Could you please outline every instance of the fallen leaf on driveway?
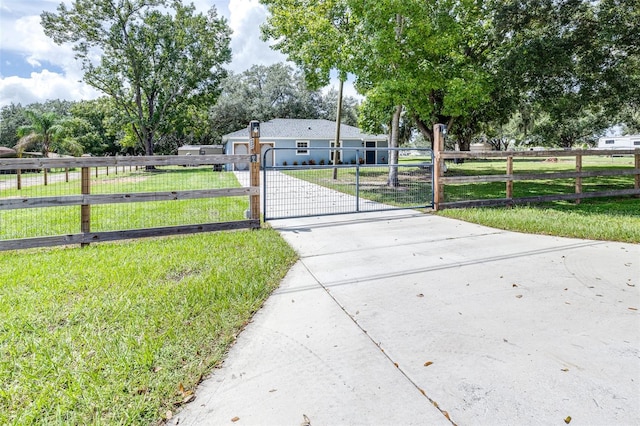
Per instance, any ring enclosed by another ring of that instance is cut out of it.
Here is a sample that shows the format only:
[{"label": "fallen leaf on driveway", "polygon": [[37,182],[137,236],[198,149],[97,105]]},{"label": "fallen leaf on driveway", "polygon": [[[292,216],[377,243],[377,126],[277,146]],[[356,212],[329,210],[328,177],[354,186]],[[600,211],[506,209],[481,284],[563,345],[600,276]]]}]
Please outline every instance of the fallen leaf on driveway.
[{"label": "fallen leaf on driveway", "polygon": [[628,309],[630,310],[637,311],[638,309],[634,307],[629,307]]},{"label": "fallen leaf on driveway", "polygon": [[233,417],[231,420],[232,422],[236,422],[240,420],[240,418],[236,416],[237,417]]},{"label": "fallen leaf on driveway", "polygon": [[514,297],[518,298],[522,298],[524,296],[522,295],[517,295]]},{"label": "fallen leaf on driveway", "polygon": [[428,361],[424,363],[425,368],[426,367],[432,365],[433,363],[432,361]]},{"label": "fallen leaf on driveway", "polygon": [[416,296],[418,297],[424,297],[424,294],[421,293]]},{"label": "fallen leaf on driveway", "polygon": [[564,420],[565,423],[568,424],[570,423],[572,419],[571,416],[567,416]]},{"label": "fallen leaf on driveway", "polygon": [[310,419],[304,413],[303,416],[303,423],[302,421],[301,426],[311,426]]}]

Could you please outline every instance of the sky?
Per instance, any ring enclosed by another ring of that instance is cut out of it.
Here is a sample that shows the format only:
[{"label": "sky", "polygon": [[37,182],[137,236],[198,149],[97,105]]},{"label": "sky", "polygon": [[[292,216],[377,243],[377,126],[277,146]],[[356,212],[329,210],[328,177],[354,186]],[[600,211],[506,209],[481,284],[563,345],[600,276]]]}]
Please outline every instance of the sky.
[{"label": "sky", "polygon": [[[99,92],[81,82],[82,72],[79,63],[74,60],[73,53],[70,45],[58,46],[45,35],[40,24],[40,14],[44,11],[55,12],[62,0],[0,0],[0,107],[13,103],[26,105],[51,99],[74,100],[93,99],[100,96]],[[260,27],[267,15],[266,8],[260,4],[258,0],[191,0],[199,11],[204,13],[212,6],[216,7],[219,15],[226,17],[233,32],[231,41],[232,61],[226,68],[237,73],[245,71],[253,65],[267,65],[286,61],[286,57],[279,52],[271,49],[268,44],[260,40]],[[345,84],[345,95],[357,96],[352,84]],[[63,0],[69,6],[73,3],[69,0]]]}]

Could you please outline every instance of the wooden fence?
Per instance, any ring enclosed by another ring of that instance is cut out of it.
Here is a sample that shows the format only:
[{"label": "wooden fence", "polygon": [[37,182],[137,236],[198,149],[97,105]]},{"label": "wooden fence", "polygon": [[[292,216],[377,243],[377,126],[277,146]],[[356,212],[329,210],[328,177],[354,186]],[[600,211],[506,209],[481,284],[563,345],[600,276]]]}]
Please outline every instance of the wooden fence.
[{"label": "wooden fence", "polygon": [[[574,200],[578,203],[585,198],[626,196],[634,195],[640,196],[640,149],[617,150],[602,150],[598,149],[584,150],[509,151],[505,152],[499,151],[472,152],[444,151],[444,137],[438,128],[434,127],[436,138],[435,148],[434,193],[434,210],[454,208],[524,204],[562,200]],[[504,159],[506,163],[506,173],[502,174],[471,176],[448,176],[445,172],[445,160],[454,160],[456,159],[470,160],[491,159]],[[445,201],[446,185],[490,183],[488,182],[504,182],[506,197],[502,198],[484,199],[474,199],[459,201]],[[575,179],[574,193],[535,195],[536,196],[513,198],[514,182],[522,181],[551,180],[554,179]],[[575,157],[575,171],[569,171],[519,174],[514,173],[514,158],[534,159],[555,158],[560,157]],[[590,156],[630,156],[634,159],[630,168],[626,169],[607,169],[583,171],[583,158]],[[598,177],[612,177],[614,176],[634,176],[634,183],[626,189],[609,189],[601,191],[583,192],[583,179]]]},{"label": "wooden fence", "polygon": [[[110,167],[113,174],[128,168],[145,168],[171,166],[197,166],[259,162],[256,155],[199,155],[194,156],[106,157],[59,158],[55,159],[14,159],[0,158],[0,173],[8,173],[15,174],[17,189],[24,185],[20,170],[38,170],[63,169],[67,170],[65,178],[69,181],[68,169],[80,169],[80,195],[75,195],[26,197],[16,196],[0,198],[0,210],[31,209],[50,207],[79,206],[78,225],[78,233],[67,235],[48,236],[5,240],[0,240],[0,250],[7,250],[73,244],[85,245],[96,242],[146,237],[260,227],[259,174],[249,187],[184,190],[172,190],[151,192],[103,194],[91,194],[91,169],[96,168],[96,177],[99,169],[104,168],[102,173],[108,173]],[[248,196],[250,200],[250,215],[246,220],[125,230],[97,232],[91,232],[91,206],[102,204],[135,203],[155,201],[184,200],[240,196]],[[46,178],[43,172],[43,186]]]}]

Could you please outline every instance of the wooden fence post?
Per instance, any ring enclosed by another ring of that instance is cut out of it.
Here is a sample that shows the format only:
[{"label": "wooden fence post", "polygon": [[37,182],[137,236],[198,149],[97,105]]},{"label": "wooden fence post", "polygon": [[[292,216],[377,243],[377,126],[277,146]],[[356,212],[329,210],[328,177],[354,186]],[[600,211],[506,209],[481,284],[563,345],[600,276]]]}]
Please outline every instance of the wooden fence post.
[{"label": "wooden fence post", "polygon": [[17,180],[17,189],[20,190],[22,189],[21,169],[17,169],[17,174],[16,172]]},{"label": "wooden fence post", "polygon": [[[85,234],[89,233],[91,228],[90,223],[90,212],[91,206],[86,204],[81,204],[81,232]],[[82,167],[81,172],[81,193],[84,195],[90,195],[90,171],[89,167]],[[80,247],[84,247],[89,245],[89,243],[83,242]]]},{"label": "wooden fence post", "polygon": [[434,153],[434,171],[433,175],[434,201],[434,210],[437,211],[441,209],[440,205],[444,200],[444,186],[440,178],[444,176],[444,161],[441,155],[444,150],[444,134],[443,130],[446,130],[446,126],[442,124],[434,124],[433,129],[434,141],[433,145]]},{"label": "wooden fence post", "polygon": [[69,183],[69,168],[65,168],[65,182]]},{"label": "wooden fence post", "polygon": [[507,159],[507,168],[506,172],[508,177],[508,179],[506,183],[506,198],[508,199],[512,199],[513,197],[513,156],[508,156]]},{"label": "wooden fence post", "polygon": [[[577,176],[575,182],[575,193],[577,194],[581,194],[582,192],[582,178],[581,176]],[[576,172],[581,173],[582,171],[582,154],[576,154]],[[578,198],[574,201],[576,205],[581,203],[581,200],[582,199]]]}]

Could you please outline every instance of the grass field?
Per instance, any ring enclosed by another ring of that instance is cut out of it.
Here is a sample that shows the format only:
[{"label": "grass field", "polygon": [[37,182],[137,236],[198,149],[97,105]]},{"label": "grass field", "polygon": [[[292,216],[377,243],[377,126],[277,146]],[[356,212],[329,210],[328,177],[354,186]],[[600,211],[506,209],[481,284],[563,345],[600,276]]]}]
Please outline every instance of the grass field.
[{"label": "grass field", "polygon": [[0,420],[0,424],[152,424],[160,421],[190,396],[199,380],[219,363],[235,336],[280,281],[297,257],[275,231],[263,229],[256,231],[230,232],[97,245],[84,248],[64,248],[0,253]]},{"label": "grass field", "polygon": [[[172,410],[191,398],[195,385],[221,361],[224,354],[237,334],[280,281],[296,259],[296,255],[274,230],[264,229],[90,245],[85,248],[61,248],[0,253],[0,424],[153,424],[171,416]],[[249,197],[225,198],[92,206],[92,231],[223,221],[243,220]],[[214,173],[208,168],[164,168],[155,172],[132,172],[92,177],[91,192],[95,194],[143,192],[240,187],[233,173]],[[0,211],[0,239],[79,232],[79,207],[54,207],[50,208]],[[78,179],[67,182],[53,182],[46,186],[32,182],[21,190],[2,189],[0,197],[55,197],[80,193]]]}]

